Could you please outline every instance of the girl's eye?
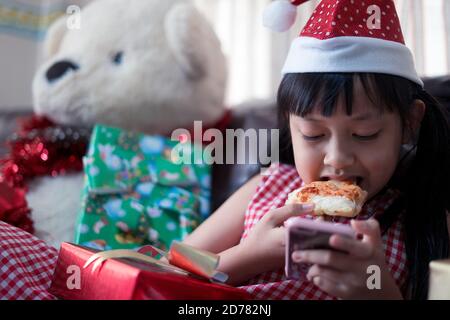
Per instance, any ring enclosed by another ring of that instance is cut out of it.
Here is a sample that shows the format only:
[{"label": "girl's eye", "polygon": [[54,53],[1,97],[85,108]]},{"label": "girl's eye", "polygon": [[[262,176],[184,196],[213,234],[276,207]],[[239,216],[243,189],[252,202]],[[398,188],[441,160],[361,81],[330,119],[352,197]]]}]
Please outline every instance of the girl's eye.
[{"label": "girl's eye", "polygon": [[354,137],[359,140],[365,141],[372,140],[376,139],[379,135],[381,131],[380,131],[376,133],[371,135],[361,135],[353,134],[353,138]]},{"label": "girl's eye", "polygon": [[308,141],[317,141],[323,137],[324,137],[324,135],[310,136],[303,135],[303,138]]}]

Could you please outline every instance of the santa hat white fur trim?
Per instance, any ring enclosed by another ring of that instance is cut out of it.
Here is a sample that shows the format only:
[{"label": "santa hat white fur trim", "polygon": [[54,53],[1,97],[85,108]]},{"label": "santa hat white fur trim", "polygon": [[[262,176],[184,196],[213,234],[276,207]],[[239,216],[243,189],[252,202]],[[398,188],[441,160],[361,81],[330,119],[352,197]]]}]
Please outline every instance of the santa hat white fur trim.
[{"label": "santa hat white fur trim", "polygon": [[400,76],[415,82],[423,87],[424,83],[417,74],[412,53],[406,46],[396,42],[365,37],[338,37],[325,40],[321,40],[310,37],[297,37],[292,44],[289,53],[282,71],[283,74],[292,73],[309,73],[354,72],[382,73]]}]

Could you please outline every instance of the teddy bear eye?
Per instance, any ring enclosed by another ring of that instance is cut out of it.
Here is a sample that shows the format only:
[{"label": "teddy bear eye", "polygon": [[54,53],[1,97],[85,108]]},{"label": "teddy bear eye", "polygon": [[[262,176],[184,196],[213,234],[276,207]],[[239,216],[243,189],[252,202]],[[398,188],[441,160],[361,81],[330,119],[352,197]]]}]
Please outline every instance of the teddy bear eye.
[{"label": "teddy bear eye", "polygon": [[121,51],[117,52],[113,57],[113,59],[112,59],[114,64],[120,65],[122,63],[123,59],[123,52]]}]

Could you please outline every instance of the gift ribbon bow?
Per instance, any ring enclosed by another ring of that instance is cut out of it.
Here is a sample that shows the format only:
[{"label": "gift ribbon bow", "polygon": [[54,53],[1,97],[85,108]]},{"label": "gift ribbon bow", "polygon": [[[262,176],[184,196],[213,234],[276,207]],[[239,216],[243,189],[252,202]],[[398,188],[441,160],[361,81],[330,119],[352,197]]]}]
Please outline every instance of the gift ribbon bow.
[{"label": "gift ribbon bow", "polygon": [[[107,259],[116,258],[126,258],[133,259],[147,263],[159,267],[164,270],[171,271],[178,274],[187,275],[192,274],[216,282],[225,283],[229,277],[225,274],[216,270],[219,262],[219,256],[215,254],[202,250],[193,247],[176,241],[174,241],[170,249],[167,253],[153,246],[148,246],[142,247],[139,251],[123,250],[113,250],[100,252],[95,254],[88,259],[83,268],[86,268],[93,263],[93,272],[103,264]],[[168,263],[154,258],[157,253],[168,259]],[[145,255],[149,251],[153,256]]]}]

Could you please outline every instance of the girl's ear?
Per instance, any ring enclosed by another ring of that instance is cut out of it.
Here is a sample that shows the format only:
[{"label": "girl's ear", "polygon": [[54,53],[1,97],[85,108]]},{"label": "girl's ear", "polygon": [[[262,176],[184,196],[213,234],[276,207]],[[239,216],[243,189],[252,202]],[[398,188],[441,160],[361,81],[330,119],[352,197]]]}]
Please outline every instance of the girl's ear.
[{"label": "girl's ear", "polygon": [[425,113],[426,107],[425,103],[421,100],[417,99],[413,101],[411,108],[411,112],[407,121],[403,136],[403,144],[410,144],[414,142],[417,137],[420,127],[423,118]]}]

